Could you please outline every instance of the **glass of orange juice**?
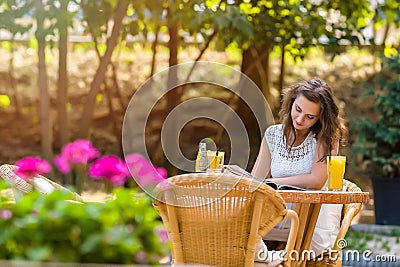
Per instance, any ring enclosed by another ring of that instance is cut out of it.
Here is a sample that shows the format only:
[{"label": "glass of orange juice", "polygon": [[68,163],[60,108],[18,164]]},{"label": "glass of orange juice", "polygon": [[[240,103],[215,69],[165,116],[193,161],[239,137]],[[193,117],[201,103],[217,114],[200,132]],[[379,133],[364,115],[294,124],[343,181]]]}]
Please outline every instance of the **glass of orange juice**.
[{"label": "glass of orange juice", "polygon": [[343,181],[345,170],[346,161],[346,157],[344,156],[327,156],[327,161],[328,183],[328,190],[331,191],[342,191],[343,185]]},{"label": "glass of orange juice", "polygon": [[216,170],[217,162],[217,151],[215,151],[207,150],[208,161],[209,163],[207,170],[207,172],[214,172],[215,168]]},{"label": "glass of orange juice", "polygon": [[209,162],[209,165],[207,171],[209,173],[221,173],[224,162],[224,152],[220,151],[207,151],[208,158]]}]

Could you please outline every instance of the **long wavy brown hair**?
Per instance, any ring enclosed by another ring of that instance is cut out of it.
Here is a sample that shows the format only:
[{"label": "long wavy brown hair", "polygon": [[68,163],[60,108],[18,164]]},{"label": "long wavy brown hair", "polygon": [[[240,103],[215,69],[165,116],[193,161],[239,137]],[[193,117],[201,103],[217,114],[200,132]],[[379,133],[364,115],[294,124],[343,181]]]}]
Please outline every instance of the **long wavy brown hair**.
[{"label": "long wavy brown hair", "polygon": [[[314,78],[307,81],[303,81],[295,84],[289,87],[283,91],[283,97],[281,110],[279,111],[280,120],[284,127],[283,134],[286,140],[294,140],[291,144],[287,144],[289,150],[291,149],[297,137],[296,136],[291,115],[291,111],[293,103],[298,96],[302,95],[310,101],[321,105],[321,110],[319,119],[310,129],[315,135],[316,138],[323,147],[324,155],[319,161],[325,160],[326,156],[330,154],[333,146],[338,142],[343,145],[347,137],[347,129],[344,123],[343,113],[338,103],[338,101],[331,88],[326,82],[318,78]],[[290,136],[294,136],[294,138],[290,139]]]}]

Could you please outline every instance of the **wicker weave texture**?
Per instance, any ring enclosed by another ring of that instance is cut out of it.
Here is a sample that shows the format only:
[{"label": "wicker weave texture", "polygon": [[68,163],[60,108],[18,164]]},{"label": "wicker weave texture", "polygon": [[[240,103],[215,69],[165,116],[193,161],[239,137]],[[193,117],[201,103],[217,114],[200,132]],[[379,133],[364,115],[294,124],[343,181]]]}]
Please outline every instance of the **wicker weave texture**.
[{"label": "wicker weave texture", "polygon": [[157,200],[154,200],[155,207],[159,210],[168,231],[173,248],[173,257],[177,264],[184,263],[193,263],[217,266],[253,266],[256,243],[277,223],[282,220],[286,213],[286,205],[280,195],[268,186],[261,184],[254,186],[250,179],[223,174],[187,174],[172,177],[157,187]]}]

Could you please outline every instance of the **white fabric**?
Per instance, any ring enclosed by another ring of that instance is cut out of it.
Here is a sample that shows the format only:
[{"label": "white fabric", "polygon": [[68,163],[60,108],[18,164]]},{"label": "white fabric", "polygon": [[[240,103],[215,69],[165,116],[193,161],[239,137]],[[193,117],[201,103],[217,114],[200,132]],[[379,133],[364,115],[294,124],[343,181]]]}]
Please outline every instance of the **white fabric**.
[{"label": "white fabric", "polygon": [[326,249],[334,247],[333,246],[339,231],[340,226],[341,212],[343,205],[339,204],[322,204],[321,207],[320,213],[316,224],[314,233],[311,242],[310,246],[310,250],[314,250],[316,254],[314,255],[319,255],[323,253]]},{"label": "white fabric", "polygon": [[[283,124],[269,126],[265,133],[265,137],[271,154],[271,173],[273,178],[292,176],[310,173],[313,162],[316,149],[317,141],[314,135],[310,132],[302,144],[288,151],[286,145],[286,141],[283,135]],[[320,255],[324,250],[332,247],[334,243],[339,230],[340,224],[342,204],[322,204],[320,212],[310,246],[310,250],[314,250],[315,255]],[[290,221],[288,220],[279,224],[264,237],[265,240],[269,240],[286,241],[288,237]],[[294,203],[287,203],[288,208],[295,209]]]},{"label": "white fabric", "polygon": [[34,186],[36,190],[43,194],[49,194],[55,190],[55,187],[52,185],[47,181],[43,179],[38,177],[35,177],[31,179],[31,182]]},{"label": "white fabric", "polygon": [[313,134],[310,132],[302,144],[296,147],[292,147],[289,153],[286,145],[286,141],[283,135],[283,124],[270,126],[265,133],[266,140],[271,154],[272,161],[271,162],[271,173],[272,177],[285,177],[309,173],[310,174],[316,148],[317,142]]}]

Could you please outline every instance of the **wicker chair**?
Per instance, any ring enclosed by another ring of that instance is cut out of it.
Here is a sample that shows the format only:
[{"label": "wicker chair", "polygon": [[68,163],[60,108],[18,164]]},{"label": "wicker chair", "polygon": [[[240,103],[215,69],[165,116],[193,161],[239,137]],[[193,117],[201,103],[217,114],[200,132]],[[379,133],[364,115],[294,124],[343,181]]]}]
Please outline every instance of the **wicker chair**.
[{"label": "wicker chair", "polygon": [[[14,170],[18,167],[14,165],[4,164],[0,166],[0,178],[5,179],[10,186],[12,190],[14,195],[13,197],[13,201],[17,200],[20,197],[25,194],[27,194],[33,191],[34,187],[23,179],[14,173]],[[66,193],[71,195],[70,199],[76,201],[80,202],[84,202],[83,201],[82,197],[78,194],[69,190],[57,183],[41,175],[36,175],[36,177],[44,180],[51,184],[55,189]],[[4,193],[8,193],[7,189]],[[39,193],[45,194],[43,191]]]},{"label": "wicker chair", "polygon": [[[324,257],[317,257],[317,259],[307,261],[306,266],[313,267],[322,266],[320,267],[331,266],[342,266],[342,261],[340,257],[340,252],[341,248],[339,247],[340,241],[344,239],[346,234],[353,219],[358,214],[362,207],[362,203],[352,203],[343,205],[342,214],[341,225],[334,245],[332,248],[332,253],[329,255],[324,255]],[[346,187],[346,191],[351,192],[361,192],[362,190],[355,184],[347,180],[344,180],[344,186]]]},{"label": "wicker chair", "polygon": [[[167,229],[169,237],[172,243],[172,257],[175,264],[201,264],[215,266],[253,266],[257,242],[275,225],[287,217],[291,218],[292,226],[288,242],[285,250],[289,251],[293,249],[298,227],[298,218],[295,212],[287,209],[284,201],[276,191],[264,184],[254,183],[248,178],[225,174],[216,174],[199,173],[174,176],[159,184],[156,188],[155,193],[154,206],[158,210]],[[288,266],[291,262],[285,262]]]}]

